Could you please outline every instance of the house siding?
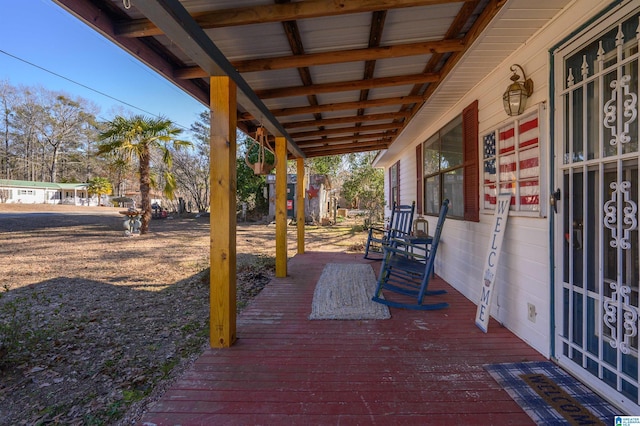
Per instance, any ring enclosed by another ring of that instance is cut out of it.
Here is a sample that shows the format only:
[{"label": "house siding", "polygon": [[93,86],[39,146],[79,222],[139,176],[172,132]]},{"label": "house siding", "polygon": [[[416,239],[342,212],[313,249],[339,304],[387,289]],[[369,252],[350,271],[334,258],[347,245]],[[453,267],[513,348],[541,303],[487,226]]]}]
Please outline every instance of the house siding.
[{"label": "house siding", "polygon": [[402,204],[409,205],[416,200],[416,172],[415,149],[413,151],[413,155],[403,156],[401,163],[400,172],[401,191],[400,194]]},{"label": "house siding", "polygon": [[[400,204],[409,205],[416,201],[416,170],[415,147],[412,156],[412,157],[402,156],[400,160]],[[390,188],[388,168],[385,172],[384,189],[386,200],[384,213],[385,217],[390,217],[391,213],[391,204],[389,200]]]},{"label": "house siding", "polygon": [[[384,162],[390,164],[401,160],[401,198],[403,202],[412,202],[416,193],[416,168],[415,147],[460,113],[464,107],[477,99],[479,103],[479,136],[500,125],[508,119],[503,109],[501,96],[509,82],[511,64],[520,64],[534,83],[534,92],[528,103],[527,112],[540,110],[541,182],[540,205],[543,214],[535,216],[512,212],[509,218],[496,279],[496,295],[491,312],[492,316],[546,357],[551,357],[551,304],[550,249],[549,245],[550,223],[546,206],[549,195],[548,181],[552,171],[549,155],[549,113],[548,108],[550,67],[549,50],[610,3],[601,1],[585,0],[571,4],[490,73],[452,109],[438,119],[398,155]],[[493,218],[493,212],[481,210],[479,223],[450,219],[446,221],[436,261],[436,272],[470,300],[477,302],[480,296],[483,269]],[[529,304],[534,306],[536,314],[533,320],[529,319]],[[429,216],[430,228],[435,227],[436,218]]]},{"label": "house siding", "polygon": [[45,204],[64,204],[87,205],[98,205],[98,201],[96,197],[91,198],[87,196],[87,184],[54,183],[10,180],[0,179],[0,203]]}]

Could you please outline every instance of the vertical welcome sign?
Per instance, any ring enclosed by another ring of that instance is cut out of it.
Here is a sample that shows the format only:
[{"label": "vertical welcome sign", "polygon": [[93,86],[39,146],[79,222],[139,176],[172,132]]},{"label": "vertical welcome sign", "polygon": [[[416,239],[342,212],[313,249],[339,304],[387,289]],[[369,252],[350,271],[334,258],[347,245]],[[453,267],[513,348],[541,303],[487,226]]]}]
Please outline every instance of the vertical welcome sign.
[{"label": "vertical welcome sign", "polygon": [[502,244],[506,227],[511,198],[511,194],[499,194],[497,201],[494,224],[491,229],[488,252],[483,268],[483,276],[481,294],[480,300],[478,304],[475,323],[483,331],[487,333],[490,314],[492,296],[494,287],[496,273],[501,251]]}]

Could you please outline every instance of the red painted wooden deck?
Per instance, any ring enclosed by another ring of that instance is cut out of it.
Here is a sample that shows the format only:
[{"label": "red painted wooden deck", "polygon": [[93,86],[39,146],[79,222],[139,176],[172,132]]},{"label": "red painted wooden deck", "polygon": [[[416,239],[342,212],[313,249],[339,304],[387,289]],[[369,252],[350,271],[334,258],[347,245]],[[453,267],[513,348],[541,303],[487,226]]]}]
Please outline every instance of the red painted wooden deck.
[{"label": "red painted wooden deck", "polygon": [[362,321],[308,320],[315,285],[326,263],[363,263],[362,255],[314,252],[296,256],[289,260],[289,277],[273,280],[238,318],[237,329],[238,340],[232,348],[207,350],[189,371],[185,373],[143,417],[142,423],[162,425],[415,425],[476,425],[533,424],[531,420],[483,368],[483,364],[543,360],[542,356],[492,319],[486,335],[474,325],[476,306],[436,276],[431,289],[446,288],[449,294],[436,297],[450,302],[450,307],[444,310],[421,312],[391,308],[392,319]]}]

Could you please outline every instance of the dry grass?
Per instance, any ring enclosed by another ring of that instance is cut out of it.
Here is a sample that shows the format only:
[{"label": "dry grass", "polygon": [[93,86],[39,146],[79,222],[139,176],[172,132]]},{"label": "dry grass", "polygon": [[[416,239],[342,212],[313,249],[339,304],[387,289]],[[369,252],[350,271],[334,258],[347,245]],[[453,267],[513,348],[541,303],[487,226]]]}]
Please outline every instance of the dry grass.
[{"label": "dry grass", "polygon": [[[125,238],[119,209],[83,207],[0,204],[0,299],[0,424],[129,424],[140,416],[147,404],[158,397],[175,376],[186,369],[208,343],[208,278],[205,270],[209,262],[209,219],[190,216],[151,222],[151,234]],[[243,308],[272,277],[275,251],[275,226],[263,224],[239,224],[237,231],[238,273],[238,305]],[[361,245],[367,235],[348,226],[308,227],[306,231],[306,251],[345,251]],[[296,254],[295,232],[289,232],[289,256]]]}]

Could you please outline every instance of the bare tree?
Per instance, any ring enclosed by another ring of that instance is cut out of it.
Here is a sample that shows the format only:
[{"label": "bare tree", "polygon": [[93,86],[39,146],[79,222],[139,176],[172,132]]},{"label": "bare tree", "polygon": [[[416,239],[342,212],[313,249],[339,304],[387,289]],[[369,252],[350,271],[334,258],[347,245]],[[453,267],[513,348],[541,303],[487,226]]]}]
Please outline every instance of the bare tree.
[{"label": "bare tree", "polygon": [[58,163],[61,149],[66,144],[68,148],[76,150],[86,136],[87,123],[94,121],[93,116],[84,109],[78,100],[73,100],[63,95],[56,95],[54,100],[47,108],[48,113],[39,124],[39,130],[43,141],[48,145],[49,151],[49,177],[51,182],[57,182]]},{"label": "bare tree", "polygon": [[3,173],[17,179],[30,180],[57,181],[61,179],[58,174],[60,161],[62,162],[64,174],[61,180],[72,181],[82,181],[88,178],[87,168],[90,161],[89,144],[96,139],[95,119],[98,109],[96,105],[82,98],[71,99],[68,95],[39,88],[20,88],[15,89],[15,96],[10,112],[5,113],[5,152],[8,162],[2,165],[8,168]]},{"label": "bare tree", "polygon": [[16,89],[10,85],[5,80],[0,83],[0,106],[2,109],[2,115],[0,123],[4,142],[3,144],[4,148],[0,162],[0,176],[4,176],[7,180],[11,177],[10,170],[10,118],[13,114],[14,105],[16,100]]},{"label": "bare tree", "polygon": [[193,148],[173,153],[174,161],[174,173],[178,187],[188,198],[192,200],[199,212],[203,212],[207,210],[209,206],[210,184],[210,172],[209,168],[210,152],[210,142],[209,111],[204,111],[199,116],[198,121],[191,125],[191,130],[195,137]]}]

